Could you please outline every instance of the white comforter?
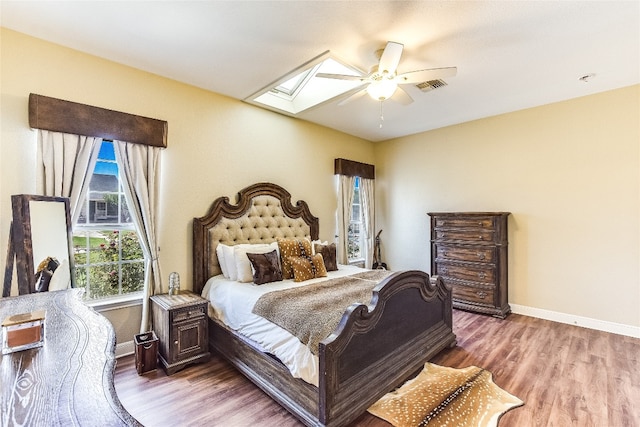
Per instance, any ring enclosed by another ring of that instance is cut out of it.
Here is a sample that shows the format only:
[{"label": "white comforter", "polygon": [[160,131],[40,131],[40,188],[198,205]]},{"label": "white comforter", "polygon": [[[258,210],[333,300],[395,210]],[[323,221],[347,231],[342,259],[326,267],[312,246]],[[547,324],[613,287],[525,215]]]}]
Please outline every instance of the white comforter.
[{"label": "white comforter", "polygon": [[263,347],[264,351],[272,354],[279,358],[290,371],[293,376],[314,385],[318,386],[318,359],[299,339],[275,324],[259,316],[252,313],[253,306],[263,294],[273,291],[302,286],[330,279],[357,273],[367,270],[352,266],[340,265],[338,270],[329,272],[327,278],[319,278],[297,283],[292,280],[256,285],[252,283],[243,283],[226,279],[221,275],[210,278],[203,289],[202,296],[210,301],[214,316],[232,329],[251,339]]}]

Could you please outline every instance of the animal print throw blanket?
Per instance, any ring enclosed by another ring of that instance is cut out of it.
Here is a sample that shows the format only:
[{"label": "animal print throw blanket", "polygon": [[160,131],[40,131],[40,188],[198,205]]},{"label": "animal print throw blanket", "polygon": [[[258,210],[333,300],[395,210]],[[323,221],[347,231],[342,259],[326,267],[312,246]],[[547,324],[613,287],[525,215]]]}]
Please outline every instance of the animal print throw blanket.
[{"label": "animal print throw blanket", "polygon": [[373,288],[382,280],[393,273],[386,270],[372,270],[352,275],[328,280],[317,283],[290,289],[270,292],[260,297],[253,309],[253,313],[265,318],[286,330],[296,337],[304,344],[308,346],[313,354],[317,355],[319,342],[328,336],[335,330],[347,308],[353,303],[370,304]]}]

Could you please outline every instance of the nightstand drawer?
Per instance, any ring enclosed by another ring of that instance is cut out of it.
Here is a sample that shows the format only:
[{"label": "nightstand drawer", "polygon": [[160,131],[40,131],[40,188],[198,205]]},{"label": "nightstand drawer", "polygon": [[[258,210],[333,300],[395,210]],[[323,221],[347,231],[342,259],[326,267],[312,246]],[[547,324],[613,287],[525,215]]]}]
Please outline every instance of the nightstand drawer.
[{"label": "nightstand drawer", "polygon": [[171,312],[172,316],[172,323],[177,323],[193,319],[205,318],[206,314],[206,304],[201,304],[203,305],[198,306],[180,309],[175,310]]}]

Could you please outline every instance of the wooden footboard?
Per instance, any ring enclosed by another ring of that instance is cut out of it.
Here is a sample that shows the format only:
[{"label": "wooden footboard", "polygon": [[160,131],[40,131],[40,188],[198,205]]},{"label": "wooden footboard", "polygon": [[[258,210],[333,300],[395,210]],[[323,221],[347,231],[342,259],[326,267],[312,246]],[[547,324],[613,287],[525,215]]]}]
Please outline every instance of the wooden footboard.
[{"label": "wooden footboard", "polygon": [[419,271],[398,272],[383,281],[374,289],[374,297],[370,306],[353,305],[348,309],[336,331],[320,344],[319,419],[321,425],[334,426],[344,425],[356,418],[383,395],[400,385],[411,375],[417,371],[430,359],[444,348],[455,344],[455,336],[452,331],[451,291],[440,278],[430,278],[426,273]]},{"label": "wooden footboard", "polygon": [[455,345],[455,336],[452,331],[451,290],[438,278],[430,278],[425,272],[408,271],[394,274],[380,283],[375,289],[371,305],[353,305],[347,310],[335,332],[319,344],[319,387],[312,386],[301,380],[293,378],[279,360],[262,352],[248,340],[239,336],[218,322],[212,320],[210,324],[210,344],[213,350],[219,352],[252,381],[308,426],[343,426],[354,420],[379,398],[402,383],[445,347]]}]

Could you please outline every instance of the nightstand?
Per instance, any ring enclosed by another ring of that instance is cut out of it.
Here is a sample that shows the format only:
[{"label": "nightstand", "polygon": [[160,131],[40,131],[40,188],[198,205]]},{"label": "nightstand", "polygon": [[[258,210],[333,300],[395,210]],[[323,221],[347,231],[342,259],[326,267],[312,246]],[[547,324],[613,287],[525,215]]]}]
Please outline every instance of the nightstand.
[{"label": "nightstand", "polygon": [[207,300],[189,291],[182,291],[177,295],[164,294],[151,297],[151,307],[154,330],[159,340],[159,357],[160,363],[168,375],[172,374],[190,364],[209,360],[210,356],[208,345],[208,321],[207,314],[208,304]]}]

